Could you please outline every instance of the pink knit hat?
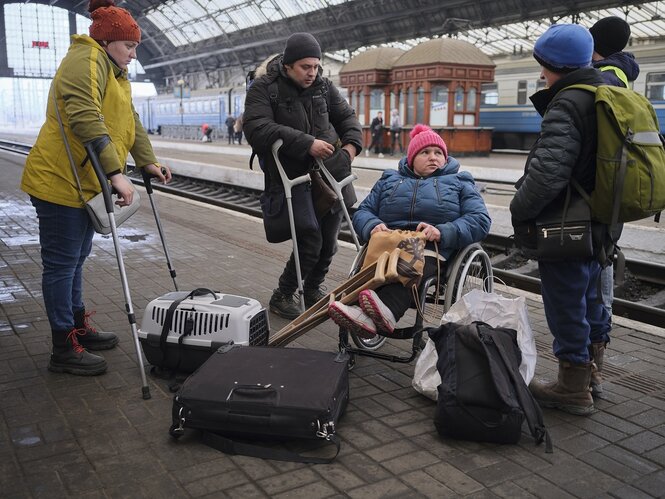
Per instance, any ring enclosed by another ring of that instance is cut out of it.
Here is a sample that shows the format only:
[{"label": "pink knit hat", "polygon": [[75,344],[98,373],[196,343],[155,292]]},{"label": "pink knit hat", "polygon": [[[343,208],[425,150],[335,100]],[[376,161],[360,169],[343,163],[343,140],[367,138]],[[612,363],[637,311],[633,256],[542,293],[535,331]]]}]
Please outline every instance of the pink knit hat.
[{"label": "pink knit hat", "polygon": [[413,159],[423,148],[430,146],[436,146],[442,149],[446,158],[448,157],[447,147],[442,138],[428,126],[421,124],[416,124],[410,133],[410,139],[407,152],[407,159],[409,167],[413,169]]}]

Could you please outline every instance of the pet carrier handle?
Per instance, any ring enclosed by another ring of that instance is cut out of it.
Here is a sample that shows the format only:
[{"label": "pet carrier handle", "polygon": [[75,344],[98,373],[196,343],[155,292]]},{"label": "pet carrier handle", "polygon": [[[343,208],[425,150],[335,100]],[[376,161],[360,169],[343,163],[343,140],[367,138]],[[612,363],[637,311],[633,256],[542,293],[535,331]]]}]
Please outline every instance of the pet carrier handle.
[{"label": "pet carrier handle", "polygon": [[214,291],[207,288],[196,288],[187,295],[184,299],[193,298],[199,296],[203,296],[209,294],[210,294],[216,299],[217,299],[217,295]]},{"label": "pet carrier handle", "polygon": [[244,403],[248,402],[259,403],[266,405],[270,402],[269,405],[274,406],[279,402],[279,392],[270,385],[262,385],[238,385],[231,389],[226,399],[227,402],[232,403]]},{"label": "pet carrier handle", "polygon": [[99,160],[98,152],[104,149],[110,141],[110,138],[106,135],[85,144],[85,148],[102,190],[104,200],[107,213],[114,213],[113,203],[111,195],[111,190],[104,170]]}]

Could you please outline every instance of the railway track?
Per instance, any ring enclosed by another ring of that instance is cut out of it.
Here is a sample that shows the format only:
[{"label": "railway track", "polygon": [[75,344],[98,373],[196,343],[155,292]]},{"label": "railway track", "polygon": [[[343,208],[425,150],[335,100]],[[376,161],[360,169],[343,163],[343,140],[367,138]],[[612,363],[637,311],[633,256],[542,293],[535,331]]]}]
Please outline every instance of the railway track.
[{"label": "railway track", "polygon": [[[618,285],[613,306],[613,314],[660,327],[665,323],[665,266],[638,260],[626,260],[626,268],[631,284],[628,290]],[[259,200],[260,191],[248,188],[174,175],[170,185],[154,184],[153,189],[239,212],[258,218],[262,217]],[[492,256],[494,274],[509,286],[540,294],[540,284],[534,264],[520,258],[509,237],[490,234],[482,244]],[[0,149],[27,155],[30,149],[30,145],[0,140]],[[130,167],[129,176],[135,184],[143,185],[143,178]],[[349,228],[344,225],[339,239],[352,242]],[[624,299],[623,293],[628,294]]]}]

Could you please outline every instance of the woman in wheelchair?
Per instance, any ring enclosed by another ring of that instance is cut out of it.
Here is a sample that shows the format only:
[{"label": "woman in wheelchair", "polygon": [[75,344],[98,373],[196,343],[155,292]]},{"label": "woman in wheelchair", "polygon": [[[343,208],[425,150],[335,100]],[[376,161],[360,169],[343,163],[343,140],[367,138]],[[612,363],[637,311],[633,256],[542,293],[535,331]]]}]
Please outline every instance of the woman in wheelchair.
[{"label": "woman in wheelchair", "polygon": [[[442,138],[427,126],[419,124],[411,130],[407,156],[399,161],[398,170],[386,170],[354,214],[353,226],[360,239],[366,243],[374,233],[396,229],[422,230],[428,242],[426,249],[432,250],[438,246],[438,258],[444,261],[461,248],[484,239],[489,232],[491,221],[484,202],[476,188],[473,177],[467,172],[459,172],[460,162],[447,155],[447,147]],[[331,303],[328,310],[329,315],[335,323],[361,337],[370,338],[378,334],[390,337],[396,324],[408,309],[412,299],[412,291],[398,283],[391,283],[374,290],[365,290],[360,293],[357,305],[346,305],[338,301]],[[437,274],[437,257],[426,255],[423,279]]]}]

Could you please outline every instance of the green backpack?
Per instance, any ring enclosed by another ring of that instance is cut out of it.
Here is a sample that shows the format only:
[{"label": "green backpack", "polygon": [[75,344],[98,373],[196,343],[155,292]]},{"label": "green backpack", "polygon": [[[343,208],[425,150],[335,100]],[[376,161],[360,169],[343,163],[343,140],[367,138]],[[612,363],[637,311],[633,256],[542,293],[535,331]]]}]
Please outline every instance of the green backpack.
[{"label": "green backpack", "polygon": [[660,212],[665,209],[665,144],[659,132],[659,125],[652,105],[645,97],[630,89],[606,85],[596,86],[577,84],[565,88],[580,88],[594,93],[597,115],[598,137],[595,189],[589,196],[581,188],[577,182],[572,183],[590,205],[593,220],[610,225],[638,220],[655,215],[657,219]]}]

